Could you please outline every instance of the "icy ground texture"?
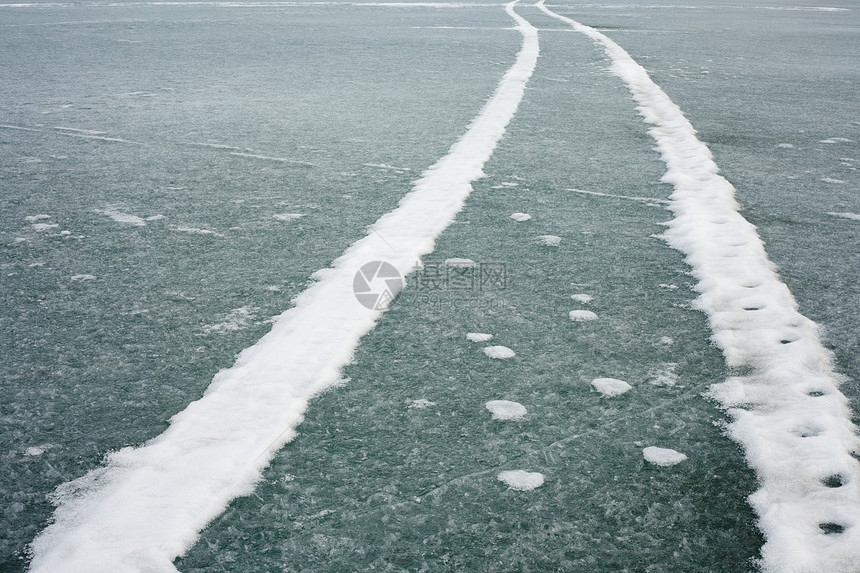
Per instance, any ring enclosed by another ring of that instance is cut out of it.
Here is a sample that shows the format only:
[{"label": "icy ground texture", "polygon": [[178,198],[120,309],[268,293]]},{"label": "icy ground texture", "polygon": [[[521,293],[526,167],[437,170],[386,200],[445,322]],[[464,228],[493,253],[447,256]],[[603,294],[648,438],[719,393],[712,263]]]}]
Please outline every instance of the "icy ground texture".
[{"label": "icy ground texture", "polygon": [[668,170],[663,179],[675,186],[670,209],[676,214],[664,236],[671,245],[684,253],[698,280],[697,307],[708,313],[714,341],[720,346],[730,367],[749,372],[713,386],[711,393],[735,418],[729,429],[733,438],[745,447],[747,458],[759,477],[761,488],[750,498],[767,541],[762,550],[765,571],[849,572],[860,564],[860,464],[851,454],[860,451],[860,444],[845,396],[839,392],[831,356],[818,339],[817,325],[799,313],[793,296],[775,273],[754,227],[739,214],[733,186],[721,176],[708,148],[696,138],[695,131],[679,109],[622,48],[599,31],[552,12],[540,0],[539,6],[549,15],[562,20],[602,45],[613,62],[612,71],[627,83],[654,138]]},{"label": "icy ground texture", "polygon": [[405,277],[422,255],[432,252],[435,239],[452,221],[460,209],[518,107],[538,58],[538,31],[514,11],[515,0],[504,8],[523,37],[518,57],[462,138],[415,183],[414,190],[400,201],[400,206],[376,221],[370,234],[353,244],[331,267],[315,273],[316,282],[299,296],[294,307],[279,316],[272,331],[253,346],[242,352],[233,367],[218,374],[203,397],[172,418],[169,429],[140,448],[125,448],[108,456],[107,465],[60,488],[54,522],[35,539],[32,572],[109,572],[129,570],[175,571],[172,561],[191,547],[199,531],[236,497],[249,494],[275,452],[295,436],[310,397],[340,381],[340,369],[349,362],[360,338],[374,327],[381,314],[357,304],[351,288],[352,278],[365,262],[385,259]]}]

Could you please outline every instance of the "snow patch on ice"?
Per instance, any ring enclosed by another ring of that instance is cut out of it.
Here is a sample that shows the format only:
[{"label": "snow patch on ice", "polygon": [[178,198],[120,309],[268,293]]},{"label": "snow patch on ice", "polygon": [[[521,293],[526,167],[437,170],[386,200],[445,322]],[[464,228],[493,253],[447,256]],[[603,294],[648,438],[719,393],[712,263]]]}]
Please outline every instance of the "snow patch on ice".
[{"label": "snow patch on ice", "polygon": [[860,221],[860,214],[849,212],[828,212],[827,214],[831,216],[836,217]]},{"label": "snow patch on ice", "polygon": [[673,449],[651,446],[643,449],[642,452],[645,459],[649,462],[656,465],[664,467],[672,466],[682,462],[688,459],[686,455]]},{"label": "snow patch on ice", "polygon": [[472,332],[466,334],[467,339],[473,342],[483,342],[491,340],[494,336],[492,334]]},{"label": "snow patch on ice", "polygon": [[505,400],[494,400],[486,402],[485,406],[491,413],[493,419],[507,421],[522,420],[527,413],[527,409],[521,404],[517,402]]},{"label": "snow patch on ice", "polygon": [[586,310],[574,310],[569,312],[569,316],[570,320],[577,322],[592,321],[598,318],[594,312]]},{"label": "snow patch on ice", "polygon": [[536,472],[529,472],[522,470],[501,471],[497,476],[498,480],[504,482],[510,489],[518,491],[527,491],[535,489],[543,485],[545,479],[543,474]]},{"label": "snow patch on ice", "polygon": [[209,235],[223,238],[225,235],[216,232],[211,230],[206,229],[183,226],[173,227],[173,230],[190,234],[205,235]]},{"label": "snow patch on ice", "polygon": [[274,214],[273,217],[274,218],[281,221],[293,221],[305,216],[305,214],[295,213],[286,213],[284,214]]},{"label": "snow patch on ice", "polygon": [[27,447],[24,452],[25,456],[32,457],[40,456],[54,445],[47,443],[49,444],[43,444],[36,446]]},{"label": "snow patch on ice", "polygon": [[135,215],[124,213],[119,211],[114,207],[110,206],[102,210],[96,209],[95,212],[109,217],[116,222],[126,224],[137,226],[145,226],[146,222],[140,217]]},{"label": "snow patch on ice", "polygon": [[511,349],[507,347],[503,346],[491,346],[483,349],[483,352],[489,357],[495,359],[507,359],[511,358],[515,356],[515,352]]},{"label": "snow patch on ice", "polygon": [[510,218],[518,222],[524,222],[529,220],[533,218],[530,214],[517,212],[510,215]]},{"label": "snow patch on ice", "polygon": [[445,266],[454,267],[465,267],[463,268],[471,267],[475,267],[478,265],[473,260],[466,258],[449,258],[444,261]]},{"label": "snow patch on ice", "polygon": [[591,384],[596,390],[605,396],[612,397],[623,394],[632,389],[631,385],[625,381],[613,378],[597,378],[592,381]]},{"label": "snow patch on ice", "polygon": [[558,247],[562,239],[558,236],[552,235],[541,235],[536,237],[537,242],[546,246],[554,247]]}]

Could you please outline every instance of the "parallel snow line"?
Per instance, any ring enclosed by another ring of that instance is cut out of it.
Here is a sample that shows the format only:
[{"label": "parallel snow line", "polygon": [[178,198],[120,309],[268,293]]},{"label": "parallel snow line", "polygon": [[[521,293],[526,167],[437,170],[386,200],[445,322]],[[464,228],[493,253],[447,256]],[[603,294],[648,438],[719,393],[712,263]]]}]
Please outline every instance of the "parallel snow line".
[{"label": "parallel snow line", "polygon": [[537,30],[515,12],[516,0],[504,6],[524,39],[514,64],[504,75],[491,98],[449,152],[425,172],[395,210],[379,218],[367,236],[353,244],[328,268],[315,273],[316,282],[296,298],[294,307],[280,315],[271,332],[240,354],[234,366],[217,374],[203,397],[172,418],[168,430],[139,448],[126,448],[109,455],[104,466],[57,489],[54,521],[34,540],[31,572],[68,573],[176,572],[172,561],[189,549],[207,523],[219,515],[233,498],[250,493],[276,451],[293,438],[311,396],[339,381],[341,368],[350,361],[361,337],[372,329],[382,312],[366,310],[355,298],[351,285],[359,267],[374,260],[386,260],[406,276],[417,259],[433,250],[435,239],[452,221],[462,206],[518,107],[535,66],[539,50]]},{"label": "parallel snow line", "polygon": [[857,573],[860,560],[860,463],[851,456],[860,450],[860,444],[845,396],[837,390],[841,378],[833,371],[833,357],[819,341],[817,325],[799,313],[795,299],[777,275],[753,226],[739,214],[733,186],[721,176],[708,148],[696,138],[695,131],[680,110],[623,49],[601,32],[548,10],[542,0],[537,4],[546,14],[563,21],[601,45],[613,62],[612,69],[628,86],[649,129],[668,168],[663,180],[674,185],[669,208],[675,213],[663,238],[673,247],[684,253],[698,280],[697,307],[707,313],[715,342],[721,348],[727,363],[738,375],[712,387],[710,394],[726,408],[733,421],[728,428],[729,435],[745,448],[747,461],[756,472],[760,488],[749,498],[766,541],[762,549],[762,568],[764,572]]}]

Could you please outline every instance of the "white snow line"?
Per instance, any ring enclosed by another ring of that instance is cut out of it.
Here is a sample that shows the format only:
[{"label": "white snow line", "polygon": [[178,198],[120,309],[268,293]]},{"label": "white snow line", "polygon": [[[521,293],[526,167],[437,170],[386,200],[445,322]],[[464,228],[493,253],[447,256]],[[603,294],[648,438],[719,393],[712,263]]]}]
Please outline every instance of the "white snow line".
[{"label": "white snow line", "polygon": [[685,254],[699,282],[697,306],[708,314],[714,340],[722,350],[729,366],[750,372],[714,386],[711,393],[728,411],[734,420],[729,427],[730,436],[745,447],[747,460],[758,476],[760,487],[749,499],[766,539],[762,552],[764,572],[855,573],[860,562],[860,463],[851,456],[860,446],[845,396],[838,391],[839,376],[833,372],[832,355],[819,343],[817,325],[799,313],[793,296],[775,273],[754,227],[739,214],[732,185],[720,175],[707,147],[695,137],[695,131],[679,109],[624,50],[600,32],[546,9],[542,0],[537,4],[545,13],[562,21],[601,44],[613,62],[612,70],[627,84],[645,121],[654,125],[649,130],[668,168],[663,180],[674,185],[670,208],[675,216],[664,236],[668,243]]},{"label": "white snow line", "polygon": [[353,282],[358,270],[368,262],[386,260],[405,277],[419,258],[433,250],[435,239],[453,220],[515,113],[537,61],[539,51],[537,30],[513,11],[517,0],[504,6],[524,39],[516,60],[467,131],[435,165],[426,170],[397,208],[379,219],[367,236],[353,244],[331,267],[314,273],[317,282],[297,297],[294,307],[279,316],[270,333],[241,353],[234,366],[217,374],[203,397],[172,418],[168,430],[139,448],[126,448],[109,455],[104,466],[57,489],[54,522],[34,540],[31,572],[104,573],[122,571],[176,572],[171,562],[193,544],[202,528],[223,511],[232,498],[250,493],[276,451],[293,438],[311,396],[340,382],[340,369],[350,361],[360,338],[374,327],[382,312],[369,310],[354,297]]}]

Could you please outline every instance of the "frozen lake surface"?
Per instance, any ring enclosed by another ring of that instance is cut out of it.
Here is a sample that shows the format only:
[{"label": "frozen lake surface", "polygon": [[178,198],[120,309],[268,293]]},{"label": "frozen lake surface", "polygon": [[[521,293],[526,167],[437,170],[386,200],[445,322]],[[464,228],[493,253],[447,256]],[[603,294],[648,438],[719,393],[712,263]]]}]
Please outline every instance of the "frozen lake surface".
[{"label": "frozen lake surface", "polygon": [[728,572],[766,570],[855,571],[860,554],[860,476],[854,431],[860,399],[858,332],[860,226],[860,3],[843,1],[822,5],[794,0],[768,3],[557,4],[328,2],[0,2],[0,262],[2,266],[0,430],[0,571],[81,571],[571,571]]}]

